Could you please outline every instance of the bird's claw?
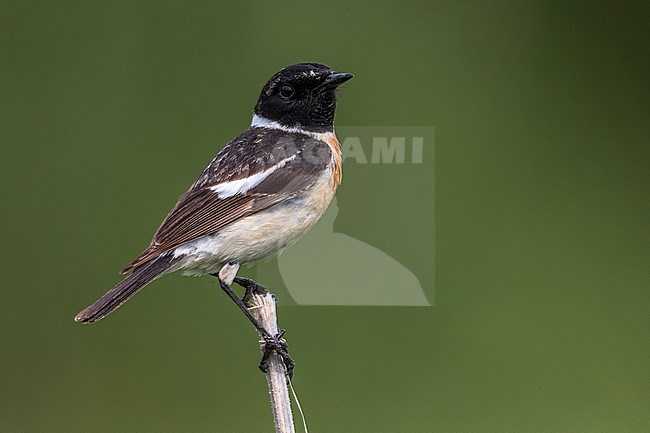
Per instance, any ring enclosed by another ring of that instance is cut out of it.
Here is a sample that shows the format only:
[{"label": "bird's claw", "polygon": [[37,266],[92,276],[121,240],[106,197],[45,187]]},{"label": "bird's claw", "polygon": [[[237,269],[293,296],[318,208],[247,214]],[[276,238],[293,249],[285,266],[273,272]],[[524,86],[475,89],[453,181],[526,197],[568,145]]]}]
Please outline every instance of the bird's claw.
[{"label": "bird's claw", "polygon": [[286,341],[282,338],[286,331],[284,329],[274,336],[264,336],[264,343],[262,359],[259,364],[259,367],[262,372],[267,373],[268,369],[268,362],[271,355],[274,351],[281,358],[284,364],[287,376],[290,380],[293,376],[293,371],[295,363],[289,354],[287,348],[288,346]]}]

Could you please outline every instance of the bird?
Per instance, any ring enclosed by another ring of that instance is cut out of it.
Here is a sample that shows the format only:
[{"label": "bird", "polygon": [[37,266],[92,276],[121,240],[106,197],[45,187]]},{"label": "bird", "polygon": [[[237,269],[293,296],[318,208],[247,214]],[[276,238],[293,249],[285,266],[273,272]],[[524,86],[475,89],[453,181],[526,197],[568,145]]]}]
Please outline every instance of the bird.
[{"label": "bird", "polygon": [[[221,149],[163,220],[146,249],[121,271],[129,274],[113,288],[76,315],[75,322],[96,323],[118,308],[144,287],[161,276],[178,271],[192,276],[209,275],[217,276],[222,287],[259,330],[258,324],[231,288],[233,281],[251,290],[256,282],[236,276],[239,267],[274,257],[295,243],[313,227],[326,210],[342,180],[342,153],[335,133],[334,122],[338,87],[352,78],[353,74],[333,71],[330,67],[319,63],[301,63],[285,67],[273,75],[263,87],[253,111],[253,117],[249,128],[234,138]],[[269,347],[283,350],[277,336],[268,336]]]}]

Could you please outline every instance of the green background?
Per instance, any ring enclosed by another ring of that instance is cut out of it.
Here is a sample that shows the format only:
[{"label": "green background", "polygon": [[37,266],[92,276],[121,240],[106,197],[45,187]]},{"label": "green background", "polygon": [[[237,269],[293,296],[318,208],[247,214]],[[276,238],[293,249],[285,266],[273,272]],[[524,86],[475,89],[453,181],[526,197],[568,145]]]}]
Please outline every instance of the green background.
[{"label": "green background", "polygon": [[[649,339],[650,264],[648,3],[644,2],[350,2],[289,3],[1,1],[0,6],[0,129],[2,190],[0,432],[272,432],[264,377],[255,370],[258,356],[254,332],[209,278],[192,279],[174,275],[157,281],[110,318],[91,327],[73,323],[74,314],[118,281],[117,271],[139,253],[166,212],[222,145],[248,126],[252,106],[264,81],[281,66],[302,61],[318,61],[357,75],[344,89],[336,120],[341,125],[432,125],[436,126],[435,306],[426,308],[284,307],[279,312],[298,365],[295,384],[313,432],[398,433],[451,432],[650,432]],[[387,166],[375,167],[378,183],[368,183],[369,169],[353,163],[346,165],[335,229],[381,244],[383,238],[398,256],[420,254],[407,239],[429,229],[434,221],[420,218],[419,206],[432,200],[432,189],[390,189],[409,173]]]}]

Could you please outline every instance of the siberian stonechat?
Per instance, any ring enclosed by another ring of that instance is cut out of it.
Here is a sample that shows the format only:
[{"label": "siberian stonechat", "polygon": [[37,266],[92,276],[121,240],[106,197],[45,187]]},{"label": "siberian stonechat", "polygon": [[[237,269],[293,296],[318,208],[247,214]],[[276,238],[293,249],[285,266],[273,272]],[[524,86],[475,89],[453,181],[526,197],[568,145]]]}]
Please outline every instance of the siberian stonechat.
[{"label": "siberian stonechat", "polygon": [[352,78],[352,74],[335,72],[324,64],[302,63],[284,68],[271,77],[262,90],[256,105],[250,127],[227,144],[216,156],[168,214],[154,235],[150,245],[121,272],[130,274],[94,303],[74,317],[77,322],[91,323],[101,319],[119,307],[143,287],[164,274],[176,271],[189,275],[217,275],[222,286],[242,309],[243,304],[230,288],[233,281],[250,286],[252,281],[235,277],[240,265],[248,265],[277,255],[297,241],[310,230],[326,210],[341,181],[341,151],[333,127],[337,87]]}]

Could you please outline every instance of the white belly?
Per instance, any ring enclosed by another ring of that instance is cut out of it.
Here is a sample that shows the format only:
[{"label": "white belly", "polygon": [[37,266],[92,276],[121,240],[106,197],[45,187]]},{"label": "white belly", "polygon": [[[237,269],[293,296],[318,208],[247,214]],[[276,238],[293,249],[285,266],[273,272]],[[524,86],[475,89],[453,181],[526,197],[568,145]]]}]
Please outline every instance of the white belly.
[{"label": "white belly", "polygon": [[265,210],[232,223],[213,234],[202,237],[174,249],[174,256],[186,256],[176,269],[183,269],[186,275],[199,275],[218,272],[225,263],[237,262],[243,265],[274,257],[293,244],[309,231],[324,213],[333,197],[335,190],[332,186],[331,170],[326,170],[316,183],[302,194]]}]

